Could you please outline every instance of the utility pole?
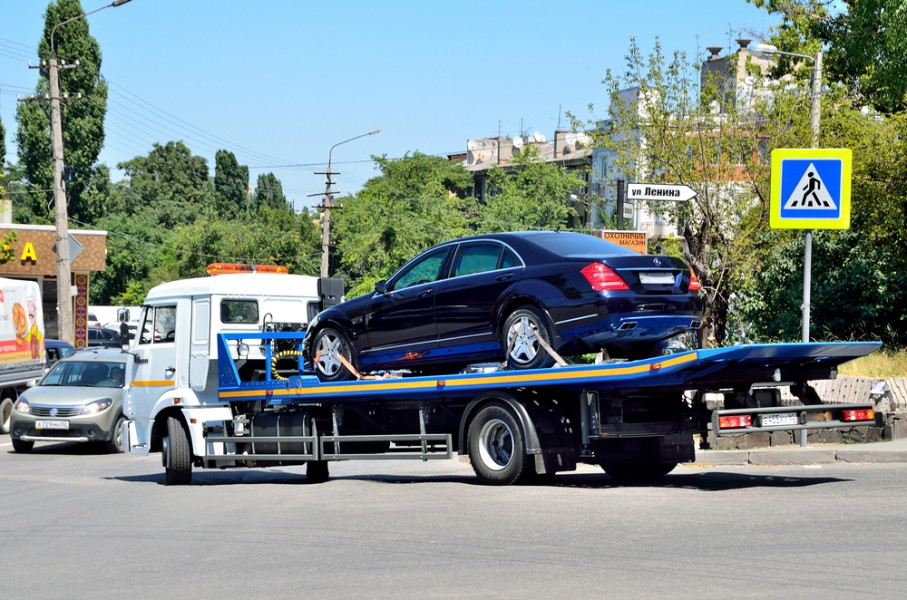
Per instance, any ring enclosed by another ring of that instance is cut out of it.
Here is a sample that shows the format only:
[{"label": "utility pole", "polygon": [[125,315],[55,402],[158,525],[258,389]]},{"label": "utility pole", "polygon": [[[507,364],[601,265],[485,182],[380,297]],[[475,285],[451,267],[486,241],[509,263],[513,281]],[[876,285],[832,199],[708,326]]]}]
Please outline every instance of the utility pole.
[{"label": "utility pole", "polygon": [[333,145],[330,149],[326,172],[317,172],[316,174],[326,174],[325,185],[324,200],[321,207],[322,211],[322,247],[320,273],[320,277],[325,278],[329,277],[329,259],[330,245],[331,211],[333,207],[333,194],[332,185],[336,182],[333,182],[332,177],[335,173],[332,169],[332,151],[338,146],[360,138],[381,133],[381,128],[344,140]]},{"label": "utility pole", "polygon": [[112,3],[61,21],[54,26],[49,37],[50,57],[47,65],[50,91],[52,143],[56,239],[57,310],[58,338],[70,343],[75,342],[72,300],[72,280],[70,250],[70,237],[68,226],[67,198],[63,180],[64,157],[59,72],[60,68],[73,68],[78,66],[78,61],[72,65],[63,65],[58,63],[54,41],[55,32],[61,26],[107,8],[120,6],[132,0],[115,0]]}]

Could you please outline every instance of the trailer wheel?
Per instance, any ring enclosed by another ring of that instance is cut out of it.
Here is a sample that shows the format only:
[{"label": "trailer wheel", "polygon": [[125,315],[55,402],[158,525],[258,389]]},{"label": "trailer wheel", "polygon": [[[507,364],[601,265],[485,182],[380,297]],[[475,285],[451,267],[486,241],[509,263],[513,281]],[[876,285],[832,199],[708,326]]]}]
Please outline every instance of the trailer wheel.
[{"label": "trailer wheel", "polygon": [[541,337],[550,345],[552,341],[552,334],[546,318],[540,310],[533,306],[525,306],[512,312],[505,321],[502,331],[502,342],[506,355],[506,361],[509,368],[517,370],[526,369],[546,368],[552,366],[555,361],[542,346],[537,339]]},{"label": "trailer wheel", "polygon": [[513,484],[529,475],[531,463],[526,453],[523,433],[517,420],[510,410],[500,404],[492,404],[480,409],[470,423],[467,439],[469,456],[475,473],[485,483],[503,485]]},{"label": "trailer wheel", "polygon": [[327,461],[308,461],[306,464],[306,476],[310,483],[325,483],[329,478],[329,470]]},{"label": "trailer wheel", "polygon": [[329,382],[353,379],[354,375],[342,362],[338,356],[342,355],[351,365],[353,362],[351,346],[345,335],[336,329],[329,327],[325,327],[317,332],[313,341],[312,349],[313,357],[313,367],[318,377],[322,381]]},{"label": "trailer wheel", "polygon": [[185,485],[191,483],[192,473],[191,454],[188,435],[180,420],[174,417],[168,417],[167,424],[167,436],[163,439],[162,458],[166,476],[165,480],[167,485]]},{"label": "trailer wheel", "polygon": [[14,399],[5,396],[0,402],[0,434],[10,433],[11,417],[14,403]]},{"label": "trailer wheel", "polygon": [[668,474],[676,467],[678,463],[664,463],[651,460],[636,459],[623,461],[603,462],[600,465],[608,475],[618,480],[625,481],[639,481],[658,478]]},{"label": "trailer wheel", "polygon": [[30,453],[34,446],[34,442],[30,441],[24,441],[15,437],[11,440],[14,451],[18,453]]}]

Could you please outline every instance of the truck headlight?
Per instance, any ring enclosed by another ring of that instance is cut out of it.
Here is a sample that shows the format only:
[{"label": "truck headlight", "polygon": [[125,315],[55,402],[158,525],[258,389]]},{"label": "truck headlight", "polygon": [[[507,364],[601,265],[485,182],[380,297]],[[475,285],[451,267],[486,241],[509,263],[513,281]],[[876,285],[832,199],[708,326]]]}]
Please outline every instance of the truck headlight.
[{"label": "truck headlight", "polygon": [[105,410],[111,406],[113,402],[113,400],[109,398],[105,398],[94,401],[83,406],[80,412],[81,415],[90,415],[97,414]]}]

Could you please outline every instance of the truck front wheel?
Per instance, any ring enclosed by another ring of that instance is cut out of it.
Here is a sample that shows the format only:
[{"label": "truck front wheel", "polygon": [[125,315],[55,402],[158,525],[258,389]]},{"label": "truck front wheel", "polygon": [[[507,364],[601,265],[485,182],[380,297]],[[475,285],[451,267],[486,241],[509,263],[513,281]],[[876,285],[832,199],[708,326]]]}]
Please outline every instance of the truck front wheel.
[{"label": "truck front wheel", "polygon": [[190,445],[187,433],[180,420],[174,417],[167,417],[167,436],[163,439],[162,458],[165,471],[167,485],[186,485],[191,483],[192,473],[191,469],[192,465]]},{"label": "truck front wheel", "polygon": [[506,406],[495,403],[480,409],[470,423],[467,440],[468,452],[475,474],[485,483],[500,485],[512,484],[528,476],[531,463],[526,453],[523,433],[517,419]]}]

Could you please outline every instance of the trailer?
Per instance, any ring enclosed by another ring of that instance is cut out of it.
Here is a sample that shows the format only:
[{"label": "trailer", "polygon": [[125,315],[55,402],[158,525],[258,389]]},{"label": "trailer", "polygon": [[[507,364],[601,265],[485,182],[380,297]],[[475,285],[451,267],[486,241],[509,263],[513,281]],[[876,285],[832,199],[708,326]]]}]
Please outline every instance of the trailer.
[{"label": "trailer", "polygon": [[0,278],[0,434],[8,433],[13,406],[21,393],[44,375],[46,363],[46,352],[44,342],[44,325],[40,287],[35,281]]},{"label": "trailer", "polygon": [[[503,485],[549,477],[558,472],[574,470],[579,463],[598,465],[613,477],[625,480],[660,477],[695,457],[695,435],[706,448],[709,433],[729,435],[758,431],[801,430],[875,424],[873,404],[825,404],[809,382],[836,377],[838,365],[877,350],[879,342],[760,344],[689,351],[637,361],[618,361],[517,371],[488,367],[465,373],[413,377],[404,372],[369,374],[353,381],[325,383],[305,368],[301,352],[305,331],[214,331],[209,324],[194,328],[188,319],[197,313],[208,319],[212,306],[193,311],[197,295],[186,298],[184,346],[171,339],[170,354],[154,356],[136,340],[129,352],[135,363],[126,389],[127,447],[138,455],[160,450],[167,485],[191,484],[192,469],[305,465],[308,480],[321,483],[329,478],[329,462],[391,458],[446,459],[465,454],[483,483]],[[156,361],[164,379],[143,379],[141,373]],[[145,321],[155,309],[153,298],[143,311]],[[796,402],[785,401],[781,389],[788,387]],[[204,370],[209,359],[217,369]]]}]

